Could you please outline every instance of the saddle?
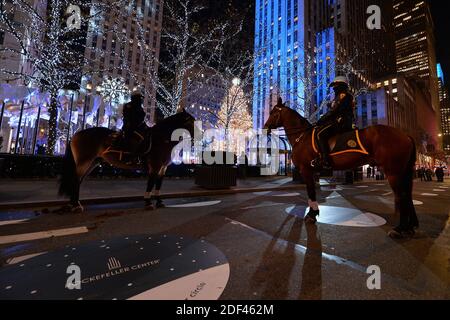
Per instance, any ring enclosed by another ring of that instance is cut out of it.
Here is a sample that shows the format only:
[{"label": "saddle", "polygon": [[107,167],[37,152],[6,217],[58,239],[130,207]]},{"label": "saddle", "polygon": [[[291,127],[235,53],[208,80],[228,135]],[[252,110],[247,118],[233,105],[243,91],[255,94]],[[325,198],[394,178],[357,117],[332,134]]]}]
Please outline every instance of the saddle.
[{"label": "saddle", "polygon": [[[361,142],[359,136],[359,130],[357,129],[351,131],[345,132],[332,137],[328,141],[330,149],[330,156],[334,156],[346,153],[359,153],[368,155],[369,154],[364,147]],[[314,151],[318,154],[320,153],[318,147],[317,128],[314,128],[312,135],[312,144]]]},{"label": "saddle", "polygon": [[147,125],[143,124],[136,129],[130,139],[125,139],[124,135],[120,132],[115,132],[111,134],[112,140],[111,146],[104,153],[118,153],[121,161],[124,159],[124,156],[137,156],[144,155],[148,154],[151,150],[152,144],[152,128],[148,127]]}]

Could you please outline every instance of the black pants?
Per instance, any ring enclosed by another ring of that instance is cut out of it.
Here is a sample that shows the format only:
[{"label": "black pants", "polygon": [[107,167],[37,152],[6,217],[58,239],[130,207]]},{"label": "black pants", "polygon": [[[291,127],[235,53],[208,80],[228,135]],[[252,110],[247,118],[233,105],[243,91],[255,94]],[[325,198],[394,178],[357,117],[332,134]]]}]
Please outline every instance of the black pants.
[{"label": "black pants", "polygon": [[329,153],[330,153],[329,146],[328,142],[330,138],[342,132],[342,130],[338,124],[336,123],[330,123],[322,125],[318,128],[317,135],[319,147],[321,153],[323,157],[328,157]]}]

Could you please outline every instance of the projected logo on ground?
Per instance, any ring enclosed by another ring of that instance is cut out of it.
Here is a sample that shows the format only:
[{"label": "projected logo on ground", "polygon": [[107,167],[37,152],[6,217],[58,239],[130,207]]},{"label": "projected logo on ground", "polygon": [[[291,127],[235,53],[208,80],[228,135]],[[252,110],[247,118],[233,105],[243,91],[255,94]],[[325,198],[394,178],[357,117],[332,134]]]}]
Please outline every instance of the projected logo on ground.
[{"label": "projected logo on ground", "polygon": [[224,290],[229,278],[229,265],[224,255],[217,248],[205,241],[170,235],[154,235],[150,236],[136,236],[96,242],[49,253],[24,261],[20,264],[6,266],[0,270],[0,298],[7,299],[127,299],[137,300],[141,299],[210,300],[218,299]]}]

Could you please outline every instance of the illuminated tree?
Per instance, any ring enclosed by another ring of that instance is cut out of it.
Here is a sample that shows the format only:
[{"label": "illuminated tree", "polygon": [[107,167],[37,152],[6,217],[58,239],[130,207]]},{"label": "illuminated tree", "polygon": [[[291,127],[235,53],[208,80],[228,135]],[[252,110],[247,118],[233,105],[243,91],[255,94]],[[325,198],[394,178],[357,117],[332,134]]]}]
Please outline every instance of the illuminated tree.
[{"label": "illuminated tree", "polygon": [[[0,31],[13,38],[16,45],[0,49],[0,57],[13,54],[21,58],[21,70],[14,70],[8,67],[0,69],[0,72],[8,77],[8,81],[21,81],[24,85],[36,87],[49,94],[50,102],[48,107],[49,121],[48,146],[47,154],[54,154],[58,131],[57,127],[58,107],[58,96],[61,90],[66,89],[78,90],[80,84],[84,62],[84,50],[86,41],[85,37],[87,24],[93,17],[88,14],[84,16],[80,15],[75,18],[75,22],[71,17],[74,11],[67,10],[75,5],[85,12],[91,12],[92,7],[98,7],[93,12],[100,12],[107,9],[113,3],[106,4],[99,2],[87,2],[79,0],[49,0],[45,1],[13,0],[9,1],[1,0],[0,21]],[[20,16],[20,24],[13,19]]]},{"label": "illuminated tree", "polygon": [[252,118],[248,110],[250,103],[249,96],[244,91],[238,78],[235,78],[232,85],[224,98],[220,109],[217,115],[217,128],[224,129],[224,143],[226,151],[233,151],[236,153],[243,150],[237,150],[237,148],[243,146],[238,146],[238,141],[241,140],[243,134],[252,128],[253,126]]}]

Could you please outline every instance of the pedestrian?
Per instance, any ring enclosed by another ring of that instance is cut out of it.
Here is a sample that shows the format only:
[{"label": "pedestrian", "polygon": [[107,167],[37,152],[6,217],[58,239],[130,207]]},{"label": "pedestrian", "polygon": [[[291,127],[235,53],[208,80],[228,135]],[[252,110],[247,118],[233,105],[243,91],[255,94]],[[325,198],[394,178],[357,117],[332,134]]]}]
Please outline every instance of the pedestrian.
[{"label": "pedestrian", "polygon": [[424,182],[424,168],[422,167],[421,166],[418,170],[418,176],[422,182],[423,180]]},{"label": "pedestrian", "polygon": [[427,182],[431,182],[433,181],[432,176],[432,171],[429,167],[426,171],[426,180]]},{"label": "pedestrian", "polygon": [[437,179],[437,181],[442,183],[443,181],[444,183],[444,175],[445,177],[444,169],[442,167],[438,167],[435,172]]},{"label": "pedestrian", "polygon": [[371,168],[370,165],[367,169],[367,178],[371,178]]}]

